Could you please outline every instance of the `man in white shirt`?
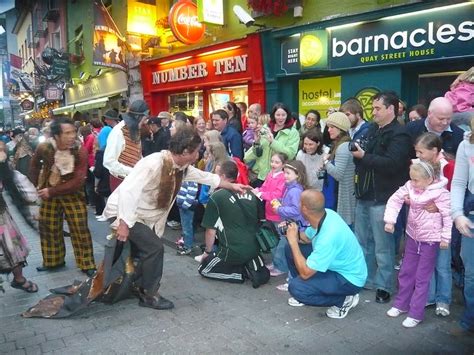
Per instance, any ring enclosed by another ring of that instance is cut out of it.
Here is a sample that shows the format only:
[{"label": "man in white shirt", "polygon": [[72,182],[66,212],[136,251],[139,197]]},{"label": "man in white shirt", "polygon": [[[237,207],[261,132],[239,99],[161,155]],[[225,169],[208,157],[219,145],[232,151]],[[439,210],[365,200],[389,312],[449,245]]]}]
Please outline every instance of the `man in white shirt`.
[{"label": "man in white shirt", "polygon": [[107,218],[116,218],[112,224],[118,241],[125,242],[129,240],[138,252],[139,260],[139,268],[142,272],[141,283],[139,287],[140,306],[158,309],[169,309],[174,307],[173,303],[158,294],[163,268],[163,256],[164,250],[161,238],[165,229],[166,219],[180,187],[182,181],[192,181],[208,185],[212,188],[221,187],[240,193],[244,192],[245,186],[221,180],[218,175],[204,172],[192,166],[198,157],[201,140],[198,134],[190,127],[185,127],[178,130],[176,134],[171,138],[169,150],[164,150],[158,153],[154,153],[140,160],[127,176],[122,183],[110,196],[103,214]]}]

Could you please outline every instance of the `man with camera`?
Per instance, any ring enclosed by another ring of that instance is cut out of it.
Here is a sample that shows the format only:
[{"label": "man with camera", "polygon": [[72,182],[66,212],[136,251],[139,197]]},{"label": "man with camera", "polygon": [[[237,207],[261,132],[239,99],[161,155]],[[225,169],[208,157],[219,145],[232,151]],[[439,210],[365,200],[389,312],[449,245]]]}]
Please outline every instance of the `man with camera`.
[{"label": "man with camera", "polygon": [[358,143],[354,143],[357,149],[352,152],[356,166],[355,179],[356,206],[355,213],[355,232],[364,252],[368,268],[368,277],[365,288],[369,289],[376,288],[376,303],[388,303],[393,289],[394,277],[395,245],[392,235],[385,232],[383,217],[387,200],[396,190],[408,180],[408,170],[410,162],[411,140],[404,126],[400,125],[397,119],[399,100],[396,94],[390,91],[385,91],[375,95],[372,102],[374,121],[367,131],[363,146]]},{"label": "man with camera", "polygon": [[357,305],[359,301],[359,292],[364,285],[367,277],[367,267],[362,249],[351,229],[337,213],[329,209],[325,209],[325,199],[322,193],[314,189],[304,191],[301,195],[301,214],[311,225],[303,232],[299,232],[297,223],[290,223],[286,233],[288,244],[285,251],[291,276],[288,290],[292,297],[288,300],[289,306],[301,306],[305,305],[320,306],[329,306],[326,312],[327,317],[338,319],[345,318],[349,310]]}]

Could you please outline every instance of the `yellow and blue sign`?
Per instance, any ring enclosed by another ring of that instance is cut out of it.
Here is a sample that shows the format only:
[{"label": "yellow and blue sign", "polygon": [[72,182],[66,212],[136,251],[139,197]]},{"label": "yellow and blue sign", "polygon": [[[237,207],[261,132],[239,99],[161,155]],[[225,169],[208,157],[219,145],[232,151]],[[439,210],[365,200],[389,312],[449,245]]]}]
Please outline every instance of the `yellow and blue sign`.
[{"label": "yellow and blue sign", "polygon": [[313,79],[299,80],[299,113],[305,115],[308,110],[314,109],[320,112],[322,118],[326,118],[328,109],[338,109],[341,104],[341,76],[332,76],[334,77],[329,77]]},{"label": "yellow and blue sign", "polygon": [[300,46],[299,50],[301,71],[309,70],[327,69],[328,65],[328,36],[326,30],[317,30],[303,33],[300,38]]}]

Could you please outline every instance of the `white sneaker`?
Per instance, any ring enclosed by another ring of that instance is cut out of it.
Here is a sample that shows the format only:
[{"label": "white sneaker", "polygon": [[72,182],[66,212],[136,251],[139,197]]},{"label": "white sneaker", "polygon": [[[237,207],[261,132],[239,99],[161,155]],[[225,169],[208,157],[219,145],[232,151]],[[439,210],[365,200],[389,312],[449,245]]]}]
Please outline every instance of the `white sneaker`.
[{"label": "white sneaker", "polygon": [[358,305],[359,301],[359,294],[355,294],[357,295],[350,296],[346,296],[344,303],[342,307],[333,306],[327,309],[326,311],[326,315],[330,318],[337,319],[341,319],[346,317],[350,309],[355,307]]},{"label": "white sneaker", "polygon": [[386,312],[387,316],[394,318],[395,318],[406,312],[394,307],[392,307]]},{"label": "white sneaker", "polygon": [[200,263],[201,263],[203,255],[202,253],[201,255],[195,256],[194,259],[195,260]]},{"label": "white sneaker", "polygon": [[412,328],[417,326],[421,321],[410,317],[407,317],[402,323],[403,327],[408,328]]},{"label": "white sneaker", "polygon": [[443,303],[437,303],[435,313],[436,315],[446,317],[450,315],[450,313],[449,304]]},{"label": "white sneaker", "polygon": [[108,219],[106,217],[102,216],[97,216],[96,218],[98,222],[106,222]]},{"label": "white sneaker", "polygon": [[276,289],[282,291],[288,291],[288,287],[289,287],[288,283],[286,283],[276,286]]},{"label": "white sneaker", "polygon": [[300,307],[305,305],[306,304],[301,303],[294,298],[292,297],[288,299],[288,304],[291,306],[296,307]]}]

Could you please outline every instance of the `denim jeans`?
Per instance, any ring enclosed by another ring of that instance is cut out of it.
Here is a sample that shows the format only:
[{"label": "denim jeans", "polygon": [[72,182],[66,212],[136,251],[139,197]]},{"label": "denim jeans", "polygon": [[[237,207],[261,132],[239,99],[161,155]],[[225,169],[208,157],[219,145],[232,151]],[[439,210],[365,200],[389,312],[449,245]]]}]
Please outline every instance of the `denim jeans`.
[{"label": "denim jeans", "polygon": [[287,272],[289,271],[286,257],[285,256],[285,248],[288,244],[288,242],[285,236],[282,236],[277,246],[276,247],[272,249],[273,260],[273,264],[275,268],[283,272]]},{"label": "denim jeans", "polygon": [[442,303],[451,304],[452,296],[452,282],[451,259],[451,249],[449,246],[448,249],[439,249],[438,252],[435,270],[431,279],[428,299],[428,303]]},{"label": "denim jeans", "polygon": [[[289,281],[289,286],[288,291],[296,300],[307,305],[316,306],[333,306],[342,307],[345,300],[346,296],[354,295],[360,292],[361,287],[355,286],[338,273],[330,270],[323,272],[316,272],[313,276],[308,279],[304,280],[299,276],[295,265],[293,255],[288,243],[285,248],[285,252],[289,269],[289,273],[292,277]],[[299,244],[300,250],[306,259],[312,253],[313,249],[311,244]]]},{"label": "denim jeans", "polygon": [[381,204],[371,201],[357,200],[355,212],[355,233],[363,250],[368,269],[368,276],[365,288],[375,288],[384,290],[390,293],[393,291],[394,281],[395,244],[392,235],[384,231],[384,222],[383,218],[385,209],[385,204]]},{"label": "denim jeans", "polygon": [[190,250],[193,246],[194,240],[194,229],[193,224],[194,214],[194,210],[189,209],[185,209],[179,208],[179,212],[181,221],[182,231],[184,243],[184,247]]},{"label": "denim jeans", "polygon": [[[465,270],[464,279],[464,289],[465,309],[460,322],[461,325],[464,329],[474,331],[474,238],[464,237],[463,235],[462,239],[461,250],[461,257],[463,261]],[[470,220],[474,223],[474,216],[470,215]],[[474,233],[474,229],[470,231]]]}]

